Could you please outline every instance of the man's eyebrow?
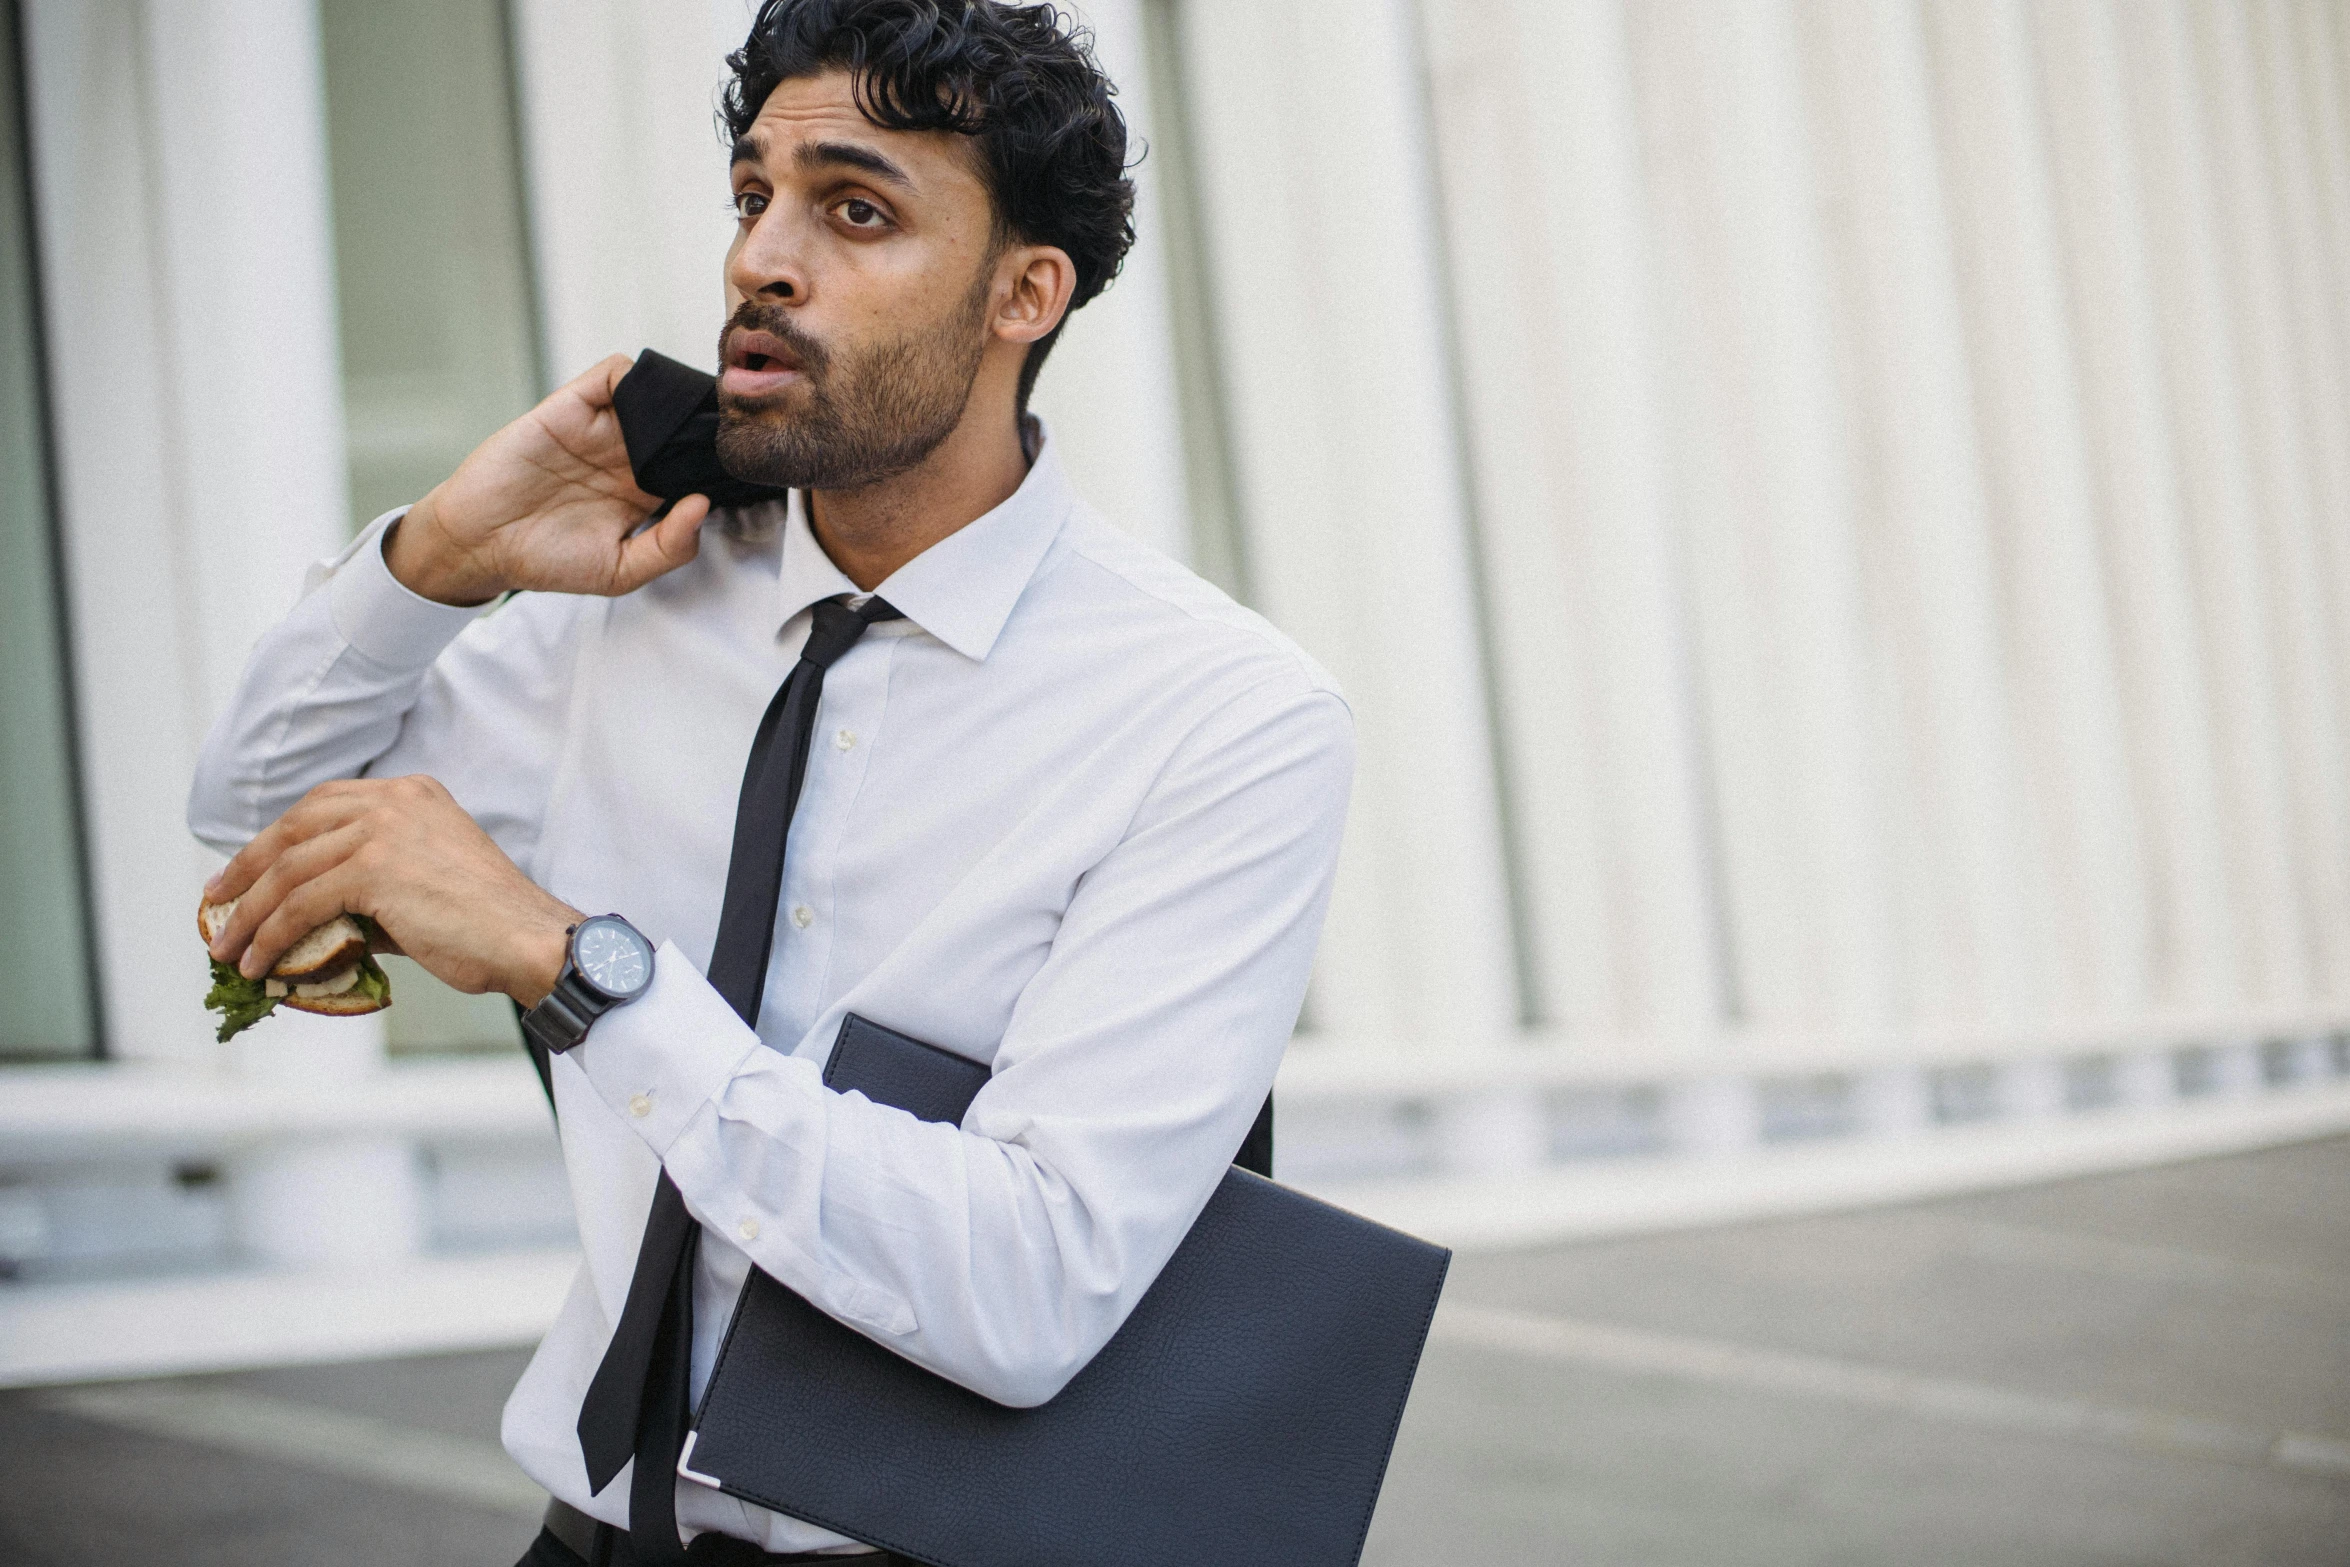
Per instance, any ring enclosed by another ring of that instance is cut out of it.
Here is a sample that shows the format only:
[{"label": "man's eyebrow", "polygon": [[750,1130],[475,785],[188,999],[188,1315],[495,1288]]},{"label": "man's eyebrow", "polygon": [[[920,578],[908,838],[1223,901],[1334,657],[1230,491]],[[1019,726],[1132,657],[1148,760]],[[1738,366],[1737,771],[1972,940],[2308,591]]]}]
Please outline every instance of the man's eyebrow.
[{"label": "man's eyebrow", "polygon": [[764,149],[759,142],[748,136],[734,138],[730,158],[730,167],[745,163],[757,164],[764,161]]},{"label": "man's eyebrow", "polygon": [[801,144],[794,149],[794,161],[804,171],[834,165],[850,167],[911,192],[915,189],[915,182],[899,165],[876,150],[856,143],[828,141]]}]

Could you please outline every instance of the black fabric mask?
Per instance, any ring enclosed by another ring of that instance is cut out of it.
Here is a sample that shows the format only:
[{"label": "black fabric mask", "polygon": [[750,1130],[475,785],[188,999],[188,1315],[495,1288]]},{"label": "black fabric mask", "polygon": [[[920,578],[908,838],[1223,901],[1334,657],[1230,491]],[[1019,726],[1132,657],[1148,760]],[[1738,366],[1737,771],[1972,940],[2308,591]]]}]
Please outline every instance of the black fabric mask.
[{"label": "black fabric mask", "polygon": [[715,445],[720,420],[716,378],[647,348],[613,390],[613,403],[638,487],[671,503],[694,493],[707,496],[714,508],[743,506],[786,497],[790,490],[737,479],[721,467]]}]

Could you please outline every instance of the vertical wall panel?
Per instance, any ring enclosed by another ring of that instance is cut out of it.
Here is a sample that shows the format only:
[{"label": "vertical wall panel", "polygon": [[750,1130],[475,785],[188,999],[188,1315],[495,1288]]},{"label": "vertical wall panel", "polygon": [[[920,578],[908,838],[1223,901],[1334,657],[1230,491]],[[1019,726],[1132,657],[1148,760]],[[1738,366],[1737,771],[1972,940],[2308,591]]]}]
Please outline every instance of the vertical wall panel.
[{"label": "vertical wall panel", "polygon": [[1683,597],[1677,575],[1643,183],[1620,0],[1436,0],[1427,6],[1434,102],[1481,523],[1500,668],[1500,697],[1534,938],[1540,1015],[1569,1038],[1598,1034],[1700,1038],[1719,1026],[1721,1001]]},{"label": "vertical wall panel", "polygon": [[292,605],[306,564],[340,545],[348,512],[317,17],[309,0],[194,0],[149,6],[141,83],[154,114],[155,212],[166,263],[159,283],[175,352],[167,363],[183,431],[178,460],[199,616],[206,715],[225,702],[254,640]]},{"label": "vertical wall panel", "polygon": [[1429,1051],[1493,1044],[1514,1029],[1517,1009],[1469,564],[1460,515],[1409,12],[1394,0],[1352,7],[1342,22],[1311,0],[1198,0],[1184,25],[1206,224],[1218,289],[1250,564],[1260,607],[1335,671],[1356,712],[1361,763],[1314,1005],[1317,1026],[1340,1038],[1406,1042]]},{"label": "vertical wall panel", "polygon": [[[2162,355],[2183,512],[2216,712],[2209,744],[2273,708],[2258,540],[2264,501],[2256,482],[2245,398],[2246,375],[2259,372],[2231,310],[2220,235],[2222,187],[2233,176],[2214,161],[2203,81],[2188,28],[2189,7],[2167,4],[2138,9],[2112,31],[2127,97],[2153,322]],[[2257,974],[2256,927],[2234,922],[2211,935],[2226,966],[2208,972],[2205,991],[2181,999],[2224,1004]],[[2230,902],[2256,895],[2237,874]],[[2223,863],[2240,867],[2243,855],[2222,850]],[[2059,80],[2066,62],[2052,57],[2047,68]]]},{"label": "vertical wall panel", "polygon": [[2018,5],[1997,0],[1931,0],[1924,10],[1938,140],[1946,178],[1995,553],[2031,812],[2029,838],[2049,869],[2060,970],[2059,1011],[2076,1016],[2126,1016],[2148,1000],[2155,958],[2144,840],[2147,811],[2131,776],[2119,697],[2121,680],[2091,493],[2079,378],[2043,142]]},{"label": "vertical wall panel", "polygon": [[2167,418],[2167,387],[2137,181],[2111,37],[2100,7],[2040,7],[2033,39],[2044,57],[2035,63],[2067,262],[2093,477],[2124,668],[2123,694],[2141,797],[2146,800],[2157,892],[2158,979],[2168,1000],[2206,1004],[2230,1000],[2248,968],[2289,941],[2289,889],[2273,824],[2252,802],[2277,799],[2275,718],[2248,539],[2226,534],[2217,561],[2190,558],[2179,464]]},{"label": "vertical wall panel", "polygon": [[[2278,902],[2294,925],[2281,940],[2297,948],[2302,914],[2291,890],[2291,813],[2283,782],[2285,715],[2279,707],[2279,642],[2292,628],[2273,600],[2275,554],[2263,551],[2263,537],[2297,529],[2309,508],[2297,433],[2279,419],[2279,327],[2283,327],[2271,224],[2244,109],[2215,100],[2188,30],[2188,8],[2165,5],[2132,10],[2112,34],[2127,96],[2143,249],[2181,488],[2181,511],[2207,659],[2224,812],[2261,818],[2261,835],[2246,842],[2238,819],[2227,846],[2230,866],[2272,864],[2266,888],[2236,878],[2239,900]],[[2302,993],[2298,981],[2276,987],[2273,952],[2246,947],[2243,972],[2251,993],[2280,1001]],[[2052,55],[2048,74],[2059,81],[2067,62]],[[2240,297],[2246,284],[2259,284],[2264,298]],[[2250,922],[2241,937],[2257,937],[2263,927]]]},{"label": "vertical wall panel", "polygon": [[320,0],[327,126],[334,194],[336,286],[354,525],[416,499],[449,474],[482,439],[533,405],[540,394],[539,337],[519,164],[505,0]]},{"label": "vertical wall panel", "polygon": [[[24,8],[26,62],[64,552],[85,784],[103,1006],[114,1054],[201,1059],[211,1049],[201,1014],[187,1004],[204,975],[201,949],[189,948],[185,962],[108,962],[107,952],[146,954],[164,930],[183,930],[185,903],[163,895],[172,880],[200,886],[207,857],[184,831],[183,804],[205,713],[203,665],[170,457],[178,448],[177,408],[163,375],[109,376],[110,343],[124,338],[156,345],[155,365],[171,350],[157,281],[161,264],[140,121],[124,147],[120,100],[142,69],[139,7],[131,0],[82,0]],[[89,136],[82,128],[102,122],[118,127],[108,139]]]},{"label": "vertical wall panel", "polygon": [[1144,155],[1161,138],[1145,60],[1141,0],[1091,0],[1080,9],[1095,33],[1097,57],[1118,88],[1118,103],[1127,119],[1136,192],[1136,242],[1111,288],[1069,319],[1034,392],[1034,409],[1051,424],[1074,485],[1110,519],[1178,560],[1191,554],[1177,399],[1173,328],[1168,308],[1163,160]]},{"label": "vertical wall panel", "polygon": [[1981,464],[1918,19],[1908,0],[1828,0],[1799,8],[1809,50],[1822,195],[1839,293],[1835,300],[1853,413],[1854,483],[1883,727],[1895,763],[1887,770],[1885,807],[1907,939],[1903,960],[1912,1018],[1927,1024],[2011,1023],[2046,1013],[2050,923],[2041,861],[2022,851],[2019,790]]},{"label": "vertical wall panel", "polygon": [[2278,438],[2261,444],[2274,501],[2262,508],[2265,577],[2272,620],[2293,869],[2307,954],[2300,997],[2319,989],[2336,994],[2350,973],[2350,805],[2342,724],[2340,651],[2350,643],[2330,606],[2322,535],[2350,527],[2350,379],[2346,379],[2323,252],[2320,185],[2310,138],[2310,90],[2293,25],[2298,6],[2263,0],[2250,10],[2252,100],[2263,182],[2229,191],[2255,210],[2265,205],[2268,223],[2225,223],[2234,299],[2246,323],[2244,342],[2264,345],[2270,374],[2247,381],[2256,413],[2274,420]]},{"label": "vertical wall panel", "polygon": [[[2316,188],[2312,192],[2321,259],[2317,305],[2323,330],[2330,334],[2337,363],[2350,366],[2350,86],[2333,27],[2345,15],[2345,7],[2313,4],[2294,8],[2291,50],[2308,82],[2307,131]],[[2337,726],[2350,735],[2350,516],[2335,510],[2314,530],[2320,555],[2327,624],[2332,633],[2331,666],[2336,673]]]},{"label": "vertical wall panel", "polygon": [[1735,958],[1737,999],[1745,1020],[1771,1028],[1880,1028],[1898,1013],[1898,943],[1881,829],[1882,765],[1869,719],[1868,667],[1843,395],[1831,346],[1833,328],[1790,8],[1773,0],[1697,4],[1660,0],[1632,8],[1633,67],[1654,185],[1680,478]]}]

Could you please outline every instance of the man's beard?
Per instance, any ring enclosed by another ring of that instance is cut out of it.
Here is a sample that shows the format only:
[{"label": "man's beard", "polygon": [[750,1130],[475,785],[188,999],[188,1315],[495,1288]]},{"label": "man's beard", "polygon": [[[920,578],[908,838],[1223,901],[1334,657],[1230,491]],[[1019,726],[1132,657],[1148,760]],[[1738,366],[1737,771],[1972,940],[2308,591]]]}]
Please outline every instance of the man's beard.
[{"label": "man's beard", "polygon": [[945,323],[897,337],[850,356],[837,353],[801,330],[786,308],[752,299],[736,310],[720,340],[722,363],[727,335],[738,327],[771,333],[788,348],[806,379],[806,406],[792,413],[719,390],[720,420],[716,449],[722,466],[737,478],[771,486],[846,491],[893,478],[919,465],[955,430],[965,410],[984,352],[983,321],[991,280],[985,270],[962,309]]}]

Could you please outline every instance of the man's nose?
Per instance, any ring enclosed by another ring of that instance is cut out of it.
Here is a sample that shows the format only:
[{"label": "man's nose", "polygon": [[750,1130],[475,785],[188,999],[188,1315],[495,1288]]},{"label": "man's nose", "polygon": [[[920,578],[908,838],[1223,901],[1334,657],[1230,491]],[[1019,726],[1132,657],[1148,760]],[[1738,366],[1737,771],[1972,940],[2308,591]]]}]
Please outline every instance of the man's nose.
[{"label": "man's nose", "polygon": [[788,214],[771,208],[760,216],[731,251],[727,265],[727,283],[743,297],[776,302],[804,302],[809,294],[810,280],[805,262],[804,235],[798,234]]}]

